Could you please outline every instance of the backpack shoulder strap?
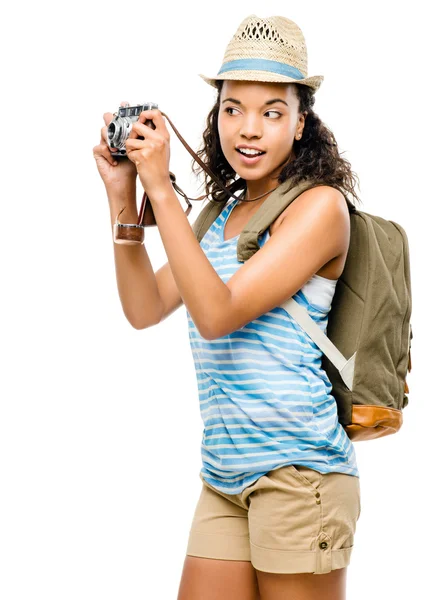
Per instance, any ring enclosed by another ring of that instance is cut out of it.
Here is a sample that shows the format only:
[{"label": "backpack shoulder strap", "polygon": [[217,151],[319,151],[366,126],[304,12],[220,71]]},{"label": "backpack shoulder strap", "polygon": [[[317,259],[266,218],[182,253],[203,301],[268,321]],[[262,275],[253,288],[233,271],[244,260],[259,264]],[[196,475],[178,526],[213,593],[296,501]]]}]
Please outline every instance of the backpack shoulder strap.
[{"label": "backpack shoulder strap", "polygon": [[207,204],[202,208],[199,214],[192,225],[192,230],[194,231],[199,243],[209,228],[216,219],[223,209],[227,203],[226,199],[222,202],[208,200]]},{"label": "backpack shoulder strap", "polygon": [[[237,246],[237,257],[239,262],[243,262],[249,259],[260,248],[258,238],[295,199],[305,191],[312,188],[329,184],[313,182],[310,180],[304,180],[295,185],[292,184],[294,178],[290,178],[281,184],[278,188],[273,191],[248,222],[240,235]],[[353,206],[344,193],[348,207]],[[340,188],[336,188],[341,192]]]},{"label": "backpack shoulder strap", "polygon": [[235,198],[234,194],[242,188],[244,187],[244,180],[236,179],[228,187],[217,194],[215,194],[216,198],[215,200],[208,199],[206,204],[203,207],[194,222],[191,226],[199,242],[200,242],[212,224],[217,218],[227,204],[229,199],[229,193],[230,191],[230,196]]},{"label": "backpack shoulder strap", "polygon": [[[258,238],[275,220],[287,207],[294,200],[301,194],[308,189],[327,184],[314,183],[309,180],[305,180],[294,186],[292,184],[293,179],[288,179],[279,186],[267,199],[254,214],[241,233],[238,241],[237,250],[237,258],[241,263],[249,259],[259,248]],[[202,209],[192,225],[192,228],[199,243],[209,228],[227,204],[228,199],[226,197],[222,202],[209,200]],[[349,208],[354,207],[345,195]]]},{"label": "backpack shoulder strap", "polygon": [[347,360],[341,352],[311,317],[305,307],[299,304],[291,297],[281,305],[295,320],[316,344],[333,364],[336,368],[347,387],[351,390],[353,389],[354,370],[355,366],[356,352]]}]

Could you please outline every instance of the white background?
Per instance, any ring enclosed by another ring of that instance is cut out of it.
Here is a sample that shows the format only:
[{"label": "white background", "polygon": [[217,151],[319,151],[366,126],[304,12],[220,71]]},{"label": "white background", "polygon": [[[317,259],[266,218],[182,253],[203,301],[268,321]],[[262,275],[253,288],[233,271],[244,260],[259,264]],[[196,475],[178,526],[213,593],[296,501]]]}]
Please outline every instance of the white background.
[{"label": "white background", "polygon": [[[3,13],[2,56],[2,257],[4,287],[2,297],[2,383],[0,429],[0,597],[4,600],[176,598],[190,525],[200,491],[202,425],[184,306],[156,328],[135,331],[123,315],[116,285],[109,211],[105,191],[92,155],[106,111],[115,111],[121,100],[157,102],[193,149],[197,149],[215,93],[197,74],[214,75],[219,69],[226,45],[242,20],[252,12],[262,17],[279,14],[294,20],[304,32],[309,54],[309,75],[325,75],[314,110],[334,133],[340,148],[361,180],[362,210],[402,224],[410,242],[413,301],[412,371],[409,375],[410,401],[404,412],[404,425],[396,435],[355,445],[361,478],[362,512],[357,528],[347,587],[349,600],[409,597],[422,587],[424,550],[423,441],[424,403],[420,379],[424,326],[421,314],[423,258],[423,101],[423,29],[417,2],[213,2],[103,2],[24,3]],[[169,126],[171,138],[171,167],[181,188],[192,198],[203,193],[190,169],[191,158]],[[157,228],[146,229],[145,244],[155,271],[167,260]],[[195,203],[189,221],[197,217],[201,203]]]}]

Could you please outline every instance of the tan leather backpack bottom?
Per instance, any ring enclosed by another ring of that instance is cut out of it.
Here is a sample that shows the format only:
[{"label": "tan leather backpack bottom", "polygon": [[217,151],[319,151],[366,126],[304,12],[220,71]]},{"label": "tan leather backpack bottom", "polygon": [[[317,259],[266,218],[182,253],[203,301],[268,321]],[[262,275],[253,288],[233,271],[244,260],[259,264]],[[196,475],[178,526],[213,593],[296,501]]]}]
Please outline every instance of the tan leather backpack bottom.
[{"label": "tan leather backpack bottom", "polygon": [[373,439],[395,433],[399,430],[403,422],[403,418],[402,411],[400,410],[372,405],[353,405],[352,410],[352,423],[343,427],[351,441],[360,441]]}]

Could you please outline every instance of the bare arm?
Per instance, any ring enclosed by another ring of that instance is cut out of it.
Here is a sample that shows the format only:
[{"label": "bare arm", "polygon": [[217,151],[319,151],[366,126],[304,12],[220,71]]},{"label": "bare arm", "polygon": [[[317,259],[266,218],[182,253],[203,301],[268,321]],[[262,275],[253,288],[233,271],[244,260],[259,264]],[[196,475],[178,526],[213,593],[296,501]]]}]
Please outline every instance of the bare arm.
[{"label": "bare arm", "polygon": [[[124,314],[132,326],[137,329],[144,329],[156,324],[163,320],[182,304],[181,298],[168,263],[154,273],[144,244],[130,245],[113,243],[117,286]],[[93,148],[93,153],[100,176],[105,186],[109,203],[112,235],[116,216],[125,205],[125,211],[119,216],[122,223],[136,223],[138,219],[138,212],[136,200],[136,187],[137,169],[130,160],[121,161],[115,164],[108,143],[108,127],[113,117],[112,113],[108,112],[103,115],[104,125],[101,129],[100,143]],[[122,101],[121,105],[127,105],[127,101]]]},{"label": "bare arm", "polygon": [[[164,264],[158,271],[154,273],[146,248],[144,244],[131,245],[117,244],[113,242],[116,278],[120,300],[125,316],[132,326],[137,329],[145,329],[161,322],[179,307],[182,303],[181,297],[176,285],[168,263]],[[108,193],[112,233],[116,215],[124,205],[128,208],[120,215],[120,222],[136,223],[138,218],[136,200],[136,189],[135,185],[119,196],[113,192]]]}]

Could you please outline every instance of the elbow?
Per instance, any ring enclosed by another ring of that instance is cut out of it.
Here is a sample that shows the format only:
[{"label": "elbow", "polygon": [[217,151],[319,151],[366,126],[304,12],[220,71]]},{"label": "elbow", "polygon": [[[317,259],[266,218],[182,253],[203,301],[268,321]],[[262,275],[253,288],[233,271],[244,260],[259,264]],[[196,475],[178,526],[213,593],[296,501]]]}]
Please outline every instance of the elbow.
[{"label": "elbow", "polygon": [[226,297],[217,301],[212,309],[204,312],[200,318],[201,323],[195,323],[199,332],[203,338],[210,341],[224,337],[236,329],[233,325],[237,314],[234,309],[230,301],[230,292],[228,289],[227,292]]},{"label": "elbow", "polygon": [[227,311],[221,312],[213,318],[210,318],[207,322],[202,324],[198,329],[201,335],[206,339],[211,341],[225,336],[237,330],[243,324],[235,321],[234,317],[233,319],[229,310]]},{"label": "elbow", "polygon": [[219,337],[213,334],[209,331],[200,331],[200,335],[206,340],[211,341]]},{"label": "elbow", "polygon": [[163,316],[164,314],[162,305],[158,307],[147,307],[143,310],[140,309],[136,310],[124,310],[125,317],[132,327],[137,330],[143,330],[158,324],[163,320]]},{"label": "elbow", "polygon": [[157,322],[147,323],[149,324],[144,323],[140,323],[134,322],[129,320],[130,325],[135,329],[138,330],[143,330],[158,324]]},{"label": "elbow", "polygon": [[140,330],[145,328],[143,324],[139,321],[131,318],[129,316],[125,315],[128,322],[131,326],[133,329]]},{"label": "elbow", "polygon": [[216,333],[215,329],[212,325],[211,322],[210,322],[199,324],[194,323],[197,328],[201,337],[205,339],[210,341],[215,339],[220,336],[217,336]]},{"label": "elbow", "polygon": [[199,328],[198,328],[201,335],[204,339],[211,341],[217,339],[226,335],[226,332],[222,331],[211,319],[208,323],[204,324]]},{"label": "elbow", "polygon": [[236,331],[245,325],[247,322],[243,323],[239,322],[235,323],[231,323],[227,320],[220,325],[221,326],[210,327],[205,331],[205,335],[201,334],[205,339],[209,340],[213,340],[221,338],[226,336]]},{"label": "elbow", "polygon": [[153,319],[148,320],[146,319],[134,318],[127,315],[126,316],[127,320],[134,329],[139,330],[143,330],[158,324],[161,320]]}]

